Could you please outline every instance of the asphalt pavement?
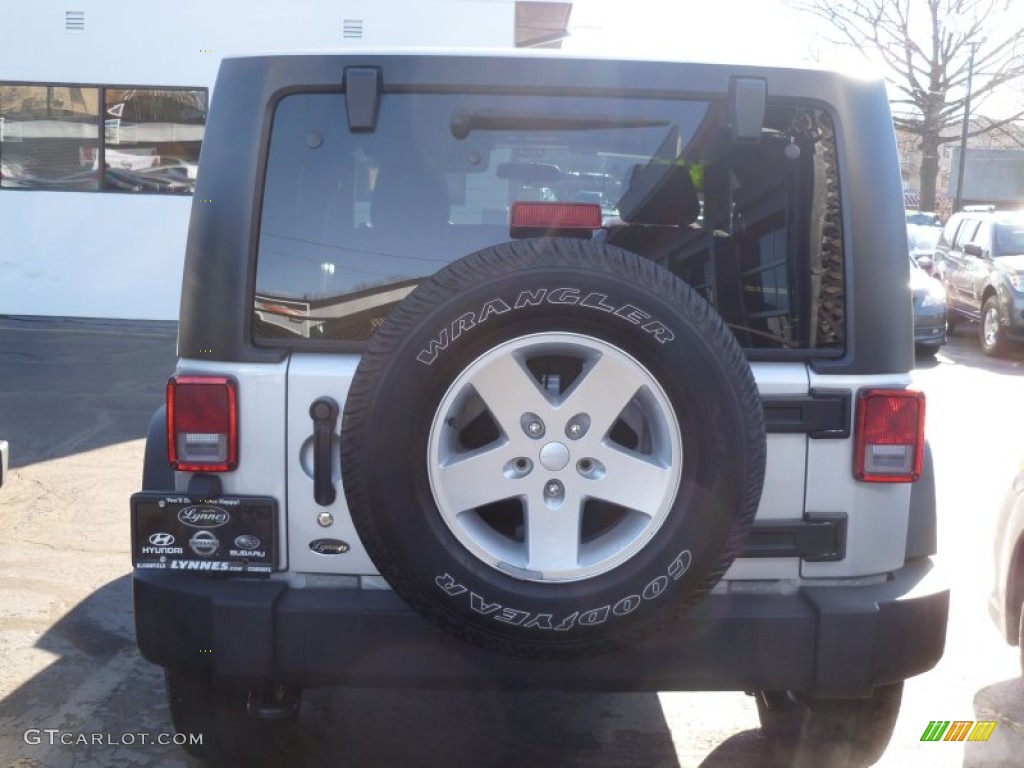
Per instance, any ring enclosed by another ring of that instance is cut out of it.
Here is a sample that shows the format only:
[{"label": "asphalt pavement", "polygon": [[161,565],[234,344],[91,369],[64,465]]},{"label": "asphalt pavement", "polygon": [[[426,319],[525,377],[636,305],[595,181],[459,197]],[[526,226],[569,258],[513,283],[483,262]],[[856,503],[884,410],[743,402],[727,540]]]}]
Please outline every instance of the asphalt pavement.
[{"label": "asphalt pavement", "polygon": [[176,322],[124,321],[0,316],[0,438],[10,442],[10,469],[144,437],[151,415],[164,400],[164,386],[176,363]]}]

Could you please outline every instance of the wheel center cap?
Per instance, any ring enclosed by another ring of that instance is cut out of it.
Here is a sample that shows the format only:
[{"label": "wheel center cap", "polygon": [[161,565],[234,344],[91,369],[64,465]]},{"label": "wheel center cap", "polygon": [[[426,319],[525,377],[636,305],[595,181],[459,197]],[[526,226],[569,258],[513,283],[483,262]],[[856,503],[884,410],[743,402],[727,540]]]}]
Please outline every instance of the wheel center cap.
[{"label": "wheel center cap", "polygon": [[570,454],[568,449],[564,444],[556,442],[549,442],[541,448],[539,458],[540,462],[544,468],[550,471],[558,471],[566,467],[570,459]]}]

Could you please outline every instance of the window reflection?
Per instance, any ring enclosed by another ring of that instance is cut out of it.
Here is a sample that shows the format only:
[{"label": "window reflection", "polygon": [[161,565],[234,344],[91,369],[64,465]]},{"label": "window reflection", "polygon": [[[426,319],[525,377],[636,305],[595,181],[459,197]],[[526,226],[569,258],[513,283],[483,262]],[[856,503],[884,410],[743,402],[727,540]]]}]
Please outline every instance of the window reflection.
[{"label": "window reflection", "polygon": [[194,191],[199,152],[206,116],[206,94],[204,90],[164,89],[122,89],[106,88],[104,101],[105,113],[104,135],[105,139],[105,184],[107,189],[134,192],[156,192],[191,195]]},{"label": "window reflection", "polygon": [[194,191],[198,159],[207,113],[207,89],[145,88],[0,83],[0,187],[12,189],[137,192],[192,195]]},{"label": "window reflection", "polygon": [[0,85],[0,187],[9,188],[89,190],[99,190],[99,88],[66,86]]}]

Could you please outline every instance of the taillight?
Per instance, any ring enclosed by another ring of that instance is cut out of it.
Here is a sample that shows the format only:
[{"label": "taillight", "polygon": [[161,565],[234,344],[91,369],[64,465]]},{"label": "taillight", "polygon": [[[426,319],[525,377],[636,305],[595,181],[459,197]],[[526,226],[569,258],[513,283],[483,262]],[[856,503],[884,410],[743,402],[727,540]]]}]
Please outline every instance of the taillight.
[{"label": "taillight", "polygon": [[168,455],[172,467],[179,471],[223,472],[232,470],[237,466],[238,450],[237,387],[235,381],[227,377],[209,376],[176,376],[171,377],[167,385]]},{"label": "taillight", "polygon": [[906,390],[868,389],[860,392],[857,405],[854,451],[854,475],[856,479],[868,482],[913,482],[920,477],[923,459],[925,412],[925,396],[923,392]]}]

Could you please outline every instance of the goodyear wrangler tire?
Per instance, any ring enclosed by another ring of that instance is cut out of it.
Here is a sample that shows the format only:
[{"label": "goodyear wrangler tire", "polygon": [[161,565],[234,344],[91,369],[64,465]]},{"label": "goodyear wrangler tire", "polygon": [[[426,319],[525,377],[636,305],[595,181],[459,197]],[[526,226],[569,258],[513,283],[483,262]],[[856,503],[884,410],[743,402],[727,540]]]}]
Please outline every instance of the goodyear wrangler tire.
[{"label": "goodyear wrangler tire", "polygon": [[506,654],[543,658],[570,658],[602,652],[639,640],[699,600],[718,580],[737,555],[760,500],[765,462],[765,434],[760,400],[751,371],[737,342],[711,307],[689,287],[655,264],[611,246],[566,239],[540,239],[498,245],[454,262],[421,285],[396,308],[371,341],[357,369],[344,411],[342,473],[354,525],[373,562],[399,595],[433,622],[466,641]]}]

